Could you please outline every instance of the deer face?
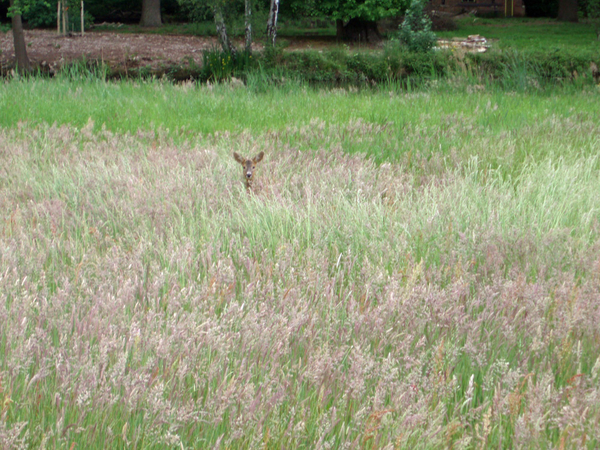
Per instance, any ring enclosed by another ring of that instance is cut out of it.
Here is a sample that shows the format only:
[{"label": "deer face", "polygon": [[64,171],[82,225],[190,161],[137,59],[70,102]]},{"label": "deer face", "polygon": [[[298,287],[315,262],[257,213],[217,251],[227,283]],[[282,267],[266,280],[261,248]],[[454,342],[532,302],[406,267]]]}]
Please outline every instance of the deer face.
[{"label": "deer face", "polygon": [[247,187],[249,187],[253,179],[256,167],[258,163],[262,160],[264,156],[264,152],[261,151],[258,155],[251,159],[247,159],[242,157],[234,151],[233,155],[235,160],[242,165],[243,169],[244,179],[245,177]]}]

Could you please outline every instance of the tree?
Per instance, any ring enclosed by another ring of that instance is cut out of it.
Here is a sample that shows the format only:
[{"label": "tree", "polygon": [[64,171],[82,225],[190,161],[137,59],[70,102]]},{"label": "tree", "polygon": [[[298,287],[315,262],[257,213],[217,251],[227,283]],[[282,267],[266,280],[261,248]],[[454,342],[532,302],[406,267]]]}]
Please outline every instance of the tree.
[{"label": "tree", "polygon": [[218,1],[213,4],[213,12],[216,29],[217,33],[217,37],[222,47],[224,52],[236,55],[236,50],[234,46],[228,36],[225,20],[223,15],[222,8]]},{"label": "tree", "polygon": [[252,50],[252,26],[251,21],[252,7],[251,0],[245,0],[245,48],[247,53],[250,54]]},{"label": "tree", "polygon": [[403,13],[408,5],[409,0],[328,0],[314,1],[314,6],[320,13],[328,16],[332,19],[336,21],[338,38],[346,40],[368,42],[378,41],[380,38],[377,28],[376,21],[380,20],[384,18],[397,16]]},{"label": "tree", "polygon": [[578,0],[559,0],[558,17],[558,21],[578,22]]},{"label": "tree", "polygon": [[140,22],[140,26],[145,27],[159,27],[162,25],[161,14],[160,0],[142,0],[142,13]]},{"label": "tree", "polygon": [[192,21],[203,21],[212,18],[215,24],[218,41],[224,52],[234,54],[238,52],[230,38],[228,29],[232,26],[235,33],[242,31],[240,25],[243,25],[243,30],[245,38],[245,50],[250,54],[253,40],[253,28],[256,28],[256,18],[253,18],[253,14],[252,10],[257,3],[265,3],[266,0],[258,1],[254,0],[176,0],[182,9]]},{"label": "tree", "polygon": [[399,40],[404,43],[411,52],[428,52],[433,48],[437,41],[436,35],[431,29],[432,24],[430,19],[424,10],[423,0],[412,0],[411,5],[406,12],[404,20],[399,29]]},{"label": "tree", "polygon": [[279,0],[271,0],[270,5],[270,9],[268,18],[267,23],[267,40],[270,41],[273,46],[275,46],[276,35],[277,31],[277,22],[279,10]]},{"label": "tree", "polygon": [[9,15],[11,18],[14,42],[15,55],[16,59],[16,64],[18,72],[23,73],[30,71],[31,67],[30,61],[27,53],[21,17],[21,4],[15,4],[15,0],[10,0]]}]

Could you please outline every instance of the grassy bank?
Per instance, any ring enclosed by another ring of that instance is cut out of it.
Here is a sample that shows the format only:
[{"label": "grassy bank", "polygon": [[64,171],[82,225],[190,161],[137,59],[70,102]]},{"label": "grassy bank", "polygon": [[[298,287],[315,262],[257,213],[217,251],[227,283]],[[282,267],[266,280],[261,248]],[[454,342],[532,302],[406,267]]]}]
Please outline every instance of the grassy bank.
[{"label": "grassy bank", "polygon": [[[334,448],[394,446],[398,448],[598,446],[600,340],[600,239],[598,91],[557,90],[543,93],[505,93],[484,91],[378,92],[319,91],[290,87],[262,93],[226,86],[204,88],[156,83],[54,83],[36,80],[2,85],[0,101],[0,423],[0,447],[91,448],[124,447]],[[246,192],[232,150],[248,155],[266,152],[254,195]]]}]

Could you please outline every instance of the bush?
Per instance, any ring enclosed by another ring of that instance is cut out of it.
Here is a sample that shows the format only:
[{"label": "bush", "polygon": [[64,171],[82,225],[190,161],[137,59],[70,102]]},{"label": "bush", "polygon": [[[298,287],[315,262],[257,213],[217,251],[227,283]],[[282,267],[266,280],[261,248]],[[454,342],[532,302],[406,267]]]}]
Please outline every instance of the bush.
[{"label": "bush", "polygon": [[251,54],[244,52],[239,52],[234,55],[217,48],[203,52],[203,64],[202,69],[203,73],[202,78],[205,80],[222,81],[236,75],[241,76],[249,70],[254,64],[253,58]]},{"label": "bush", "polygon": [[38,0],[30,2],[23,10],[23,20],[27,22],[29,26],[33,28],[40,27],[45,27],[56,26],[56,7],[44,1]]},{"label": "bush", "polygon": [[422,0],[413,0],[406,12],[405,18],[400,26],[399,31],[399,38],[402,43],[406,45],[410,52],[428,52],[433,48],[437,41],[436,35],[431,29],[431,19],[425,14],[424,7]]}]

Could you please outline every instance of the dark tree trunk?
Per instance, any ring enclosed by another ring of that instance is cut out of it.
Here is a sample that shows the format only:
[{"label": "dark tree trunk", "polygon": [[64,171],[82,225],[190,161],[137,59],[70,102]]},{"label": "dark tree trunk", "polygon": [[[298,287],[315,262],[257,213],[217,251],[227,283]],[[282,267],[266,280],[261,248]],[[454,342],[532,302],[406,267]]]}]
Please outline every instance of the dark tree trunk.
[{"label": "dark tree trunk", "polygon": [[236,50],[229,38],[227,33],[226,26],[223,15],[222,11],[219,6],[215,6],[213,10],[214,17],[217,34],[218,39],[222,47],[224,52],[234,55],[236,54]]},{"label": "dark tree trunk", "polygon": [[252,9],[251,0],[245,0],[245,48],[247,53],[250,54],[252,50],[252,34],[251,19]]},{"label": "dark tree trunk", "polygon": [[578,22],[578,0],[559,0],[558,19],[559,21]]},{"label": "dark tree trunk", "polygon": [[345,35],[344,32],[344,25],[343,20],[339,19],[337,19],[336,22],[336,38],[339,40],[343,40]]},{"label": "dark tree trunk", "polygon": [[160,4],[160,0],[142,0],[142,13],[140,22],[140,26],[145,27],[159,27],[162,25]]},{"label": "dark tree trunk", "polygon": [[279,5],[279,0],[271,0],[270,10],[267,23],[267,40],[270,41],[273,46],[275,46],[275,43],[277,31],[277,24]]},{"label": "dark tree trunk", "polygon": [[357,18],[353,18],[345,25],[343,25],[343,31],[342,38],[347,41],[362,43],[377,43],[381,41],[381,37],[378,31],[377,24],[375,21],[369,21]]},{"label": "dark tree trunk", "polygon": [[[30,71],[31,65],[27,53],[22,23],[21,14],[16,14],[11,17],[12,25],[16,63],[18,72],[22,73]],[[10,0],[10,6],[14,7],[14,0]]]}]

